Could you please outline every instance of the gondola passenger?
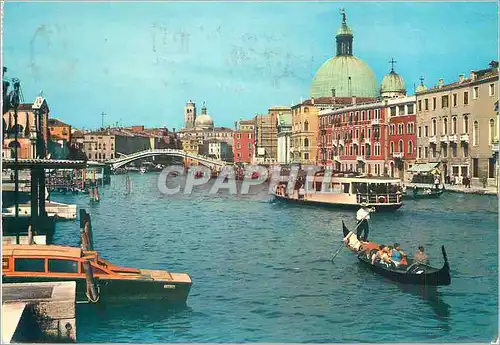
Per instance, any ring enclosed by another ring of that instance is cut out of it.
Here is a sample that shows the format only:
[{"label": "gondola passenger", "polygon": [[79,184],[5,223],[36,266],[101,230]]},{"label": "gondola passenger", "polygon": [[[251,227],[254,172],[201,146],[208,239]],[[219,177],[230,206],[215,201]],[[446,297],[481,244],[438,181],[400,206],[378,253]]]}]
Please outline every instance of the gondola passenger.
[{"label": "gondola passenger", "polygon": [[424,248],[423,246],[419,246],[416,254],[414,258],[414,260],[415,264],[416,262],[426,264],[430,263],[429,262],[428,257],[424,252]]},{"label": "gondola passenger", "polygon": [[405,255],[405,254],[401,249],[399,244],[398,243],[394,243],[394,247],[391,252],[391,258],[395,265],[397,266],[401,265],[403,258]]}]

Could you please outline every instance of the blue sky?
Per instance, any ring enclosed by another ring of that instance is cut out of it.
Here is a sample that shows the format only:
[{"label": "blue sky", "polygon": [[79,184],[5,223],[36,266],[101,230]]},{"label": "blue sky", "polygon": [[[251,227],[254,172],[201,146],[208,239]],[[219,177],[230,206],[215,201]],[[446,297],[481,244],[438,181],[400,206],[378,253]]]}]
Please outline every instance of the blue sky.
[{"label": "blue sky", "polygon": [[395,68],[404,78],[410,95],[422,75],[427,86],[437,84],[439,77],[450,83],[461,73],[468,75],[471,70],[485,68],[498,54],[498,3],[395,3],[287,2],[229,3],[216,2],[84,3],[8,3],[4,5],[3,59],[9,76],[21,78],[25,100],[31,102],[41,89],[49,104],[52,116],[80,128],[95,128],[101,125],[101,113],[105,112],[105,126],[114,124],[183,127],[183,106],[190,98],[200,104],[206,100],[209,114],[213,116],[216,126],[233,126],[235,119],[248,119],[274,105],[289,105],[308,98],[313,76],[322,63],[335,54],[335,33],[341,22],[339,8],[345,8],[348,22],[354,33],[354,55],[369,63],[379,82],[390,69],[389,60],[393,57],[398,62]]}]

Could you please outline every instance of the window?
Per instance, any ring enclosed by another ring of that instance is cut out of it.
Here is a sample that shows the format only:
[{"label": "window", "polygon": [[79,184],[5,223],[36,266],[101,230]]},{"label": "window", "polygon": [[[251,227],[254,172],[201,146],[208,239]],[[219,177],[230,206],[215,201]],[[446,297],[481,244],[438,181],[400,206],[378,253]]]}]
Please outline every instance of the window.
[{"label": "window", "polygon": [[455,158],[457,157],[457,147],[458,146],[454,145],[451,147],[452,151],[452,157]]},{"label": "window", "polygon": [[394,142],[391,142],[390,145],[390,152],[391,154],[394,153]]},{"label": "window", "polygon": [[428,147],[425,147],[424,150],[424,158],[427,159],[428,157]]},{"label": "window", "polygon": [[365,121],[365,115],[366,117],[365,112],[366,111],[362,111],[361,113],[361,117],[362,121]]},{"label": "window", "polygon": [[238,140],[239,139],[241,138],[241,134],[239,133],[238,132],[236,136]]},{"label": "window", "polygon": [[417,105],[417,111],[420,112],[422,111],[422,101],[420,100],[418,100]]},{"label": "window", "polygon": [[2,258],[2,269],[5,270],[9,268],[9,258],[4,258],[6,257]]},{"label": "window", "polygon": [[390,116],[396,116],[396,107],[394,106],[390,108]]},{"label": "window", "polygon": [[248,149],[251,149],[252,147],[252,143],[248,143]]},{"label": "window", "polygon": [[436,158],[437,154],[436,147],[435,145],[432,149],[432,154],[433,158]]},{"label": "window", "polygon": [[305,138],[304,141],[304,147],[308,148],[309,146],[309,142],[308,138]]},{"label": "window", "polygon": [[479,177],[479,163],[478,165],[479,161],[478,158],[473,158],[473,169],[472,167],[473,173],[473,177]]},{"label": "window", "polygon": [[457,134],[457,119],[455,115],[453,118],[452,116],[452,123],[451,134]]},{"label": "window", "polygon": [[67,273],[78,273],[78,261],[68,260],[48,259],[48,272]]},{"label": "window", "polygon": [[463,150],[463,157],[468,157],[469,155],[468,149],[468,145],[464,145],[462,146]]},{"label": "window", "polygon": [[456,93],[452,95],[452,106],[455,107],[457,106],[458,100],[458,96]]},{"label": "window", "polygon": [[14,265],[15,267],[15,271],[20,272],[45,272],[45,259],[15,259]]},{"label": "window", "polygon": [[473,134],[473,144],[474,146],[478,146],[479,144],[479,130],[478,121],[474,121]]},{"label": "window", "polygon": [[304,107],[304,113],[308,113],[309,112],[309,108],[308,107]]},{"label": "window", "polygon": [[422,147],[418,147],[418,157],[419,159],[422,158]]},{"label": "window", "polygon": [[411,154],[413,153],[413,144],[411,140],[408,142],[408,153]]},{"label": "window", "polygon": [[490,119],[489,124],[489,142],[490,144],[494,142],[495,138],[495,121],[492,119]]},{"label": "window", "polygon": [[444,158],[445,156],[445,159],[448,155],[448,146],[444,146],[442,148],[442,152]]},{"label": "window", "polygon": [[309,153],[308,152],[304,152],[304,158],[305,160],[309,160]]},{"label": "window", "polygon": [[403,140],[399,140],[398,145],[398,152],[403,153],[404,151],[404,147],[403,147],[404,145]]},{"label": "window", "polygon": [[418,137],[422,137],[422,129],[419,125],[418,130]]},{"label": "window", "polygon": [[490,84],[489,87],[489,96],[494,96],[495,94],[495,84]]},{"label": "window", "polygon": [[477,99],[479,95],[479,90],[477,86],[473,88],[473,99]]},{"label": "window", "polygon": [[309,125],[308,121],[305,121],[304,124],[304,131],[307,131],[305,132],[309,131]]},{"label": "window", "polygon": [[398,107],[398,115],[405,115],[405,107],[406,106],[402,105]]},{"label": "window", "polygon": [[469,125],[468,116],[466,115],[464,115],[463,121],[463,125],[464,133],[469,133]]},{"label": "window", "polygon": [[407,107],[407,114],[414,114],[414,104],[408,104]]},{"label": "window", "polygon": [[464,105],[468,105],[469,101],[469,94],[466,90],[464,93]]},{"label": "window", "polygon": [[248,135],[248,139],[252,139],[252,133],[249,133]]},{"label": "window", "polygon": [[240,149],[241,148],[241,144],[239,143],[237,143],[237,149]]},{"label": "window", "polygon": [[429,110],[429,101],[428,99],[424,99],[424,110]]},{"label": "window", "polygon": [[437,106],[437,98],[435,97],[433,97],[432,102],[433,100],[432,105],[432,110],[436,110]]},{"label": "window", "polygon": [[432,136],[436,136],[437,134],[437,126],[436,119],[433,119],[432,122]]},{"label": "window", "polygon": [[449,96],[447,95],[445,95],[441,97],[441,107],[443,108],[447,108],[449,105]]},{"label": "window", "polygon": [[424,126],[424,137],[428,137],[428,126]]},{"label": "window", "polygon": [[448,134],[448,120],[449,119],[445,118],[443,120],[443,134],[446,135]]}]

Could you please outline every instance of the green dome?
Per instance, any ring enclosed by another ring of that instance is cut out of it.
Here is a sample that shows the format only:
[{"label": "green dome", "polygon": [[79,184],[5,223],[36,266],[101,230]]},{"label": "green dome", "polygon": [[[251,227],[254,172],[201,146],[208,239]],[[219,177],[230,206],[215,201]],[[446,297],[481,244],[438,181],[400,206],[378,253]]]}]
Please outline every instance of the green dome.
[{"label": "green dome", "polygon": [[[317,98],[320,97],[332,97],[332,89],[335,89],[335,97],[349,97],[353,96],[360,97],[377,97],[377,82],[374,73],[368,65],[360,59],[356,57],[347,55],[341,55],[329,59],[319,68],[313,80],[311,91],[311,97]],[[350,91],[349,88],[349,77],[351,78],[350,83]]]},{"label": "green dome", "polygon": [[343,23],[339,29],[338,29],[336,34],[337,36],[342,35],[348,35],[353,36],[353,34],[351,30],[346,24],[347,23]]},{"label": "green dome", "polygon": [[381,91],[382,93],[387,92],[404,92],[406,91],[404,81],[402,77],[393,71],[391,71],[388,75],[384,76],[384,77],[381,84]]}]

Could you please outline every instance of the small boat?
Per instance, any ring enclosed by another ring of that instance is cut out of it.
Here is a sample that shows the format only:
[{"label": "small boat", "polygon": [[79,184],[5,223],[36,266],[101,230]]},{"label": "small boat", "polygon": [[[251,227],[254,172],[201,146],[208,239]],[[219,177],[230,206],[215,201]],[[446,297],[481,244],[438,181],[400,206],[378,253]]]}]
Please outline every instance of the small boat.
[{"label": "small boat", "polygon": [[412,193],[408,193],[408,191],[404,192],[403,194],[403,198],[406,199],[435,199],[441,197],[445,190],[444,188],[440,189],[436,189],[426,188],[421,192],[419,192],[420,188],[414,189],[416,188],[415,186]]},{"label": "small boat", "polygon": [[415,262],[410,258],[406,257],[408,265],[400,268],[387,266],[387,265],[378,263],[372,264],[371,256],[377,250],[379,245],[373,242],[360,242],[355,234],[348,229],[342,220],[344,240],[346,247],[356,254],[360,262],[374,272],[380,275],[403,284],[434,286],[445,286],[451,284],[450,269],[446,252],[444,246],[441,247],[444,260],[444,265],[440,268],[435,268],[426,264]]},{"label": "small boat", "polygon": [[146,173],[147,169],[145,167],[141,167],[139,171],[141,173],[139,174],[143,174]]},{"label": "small boat", "polygon": [[194,175],[195,179],[199,179],[203,177],[203,172],[201,171],[196,171]]},{"label": "small boat", "polygon": [[304,176],[306,172],[303,172],[301,177],[300,172],[291,196],[287,192],[287,182],[278,184],[272,193],[276,199],[299,204],[315,205],[342,208],[359,209],[362,203],[366,203],[369,208],[373,207],[378,211],[394,211],[400,208],[403,204],[403,195],[399,191],[401,180],[393,178],[360,176],[347,173],[335,173],[323,183],[324,175],[320,172],[313,176]]},{"label": "small boat", "polygon": [[2,283],[19,283],[65,281],[76,281],[76,300],[86,302],[90,299],[88,290],[89,278],[89,272],[96,287],[98,298],[102,300],[121,299],[161,299],[170,302],[186,302],[192,283],[190,276],[185,273],[171,273],[165,270],[151,270],[130,268],[117,266],[98,256],[97,252],[68,246],[50,245],[24,245],[10,244],[2,246]]},{"label": "small boat", "polygon": [[258,172],[254,171],[251,176],[251,179],[254,180],[259,179],[260,175]]}]

